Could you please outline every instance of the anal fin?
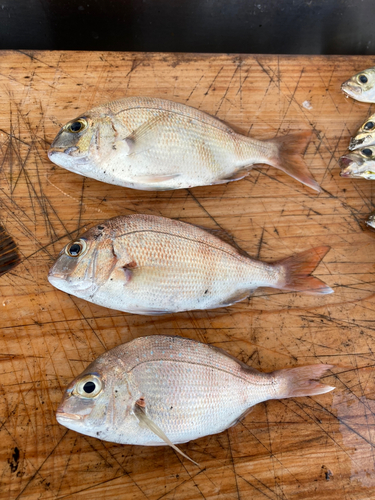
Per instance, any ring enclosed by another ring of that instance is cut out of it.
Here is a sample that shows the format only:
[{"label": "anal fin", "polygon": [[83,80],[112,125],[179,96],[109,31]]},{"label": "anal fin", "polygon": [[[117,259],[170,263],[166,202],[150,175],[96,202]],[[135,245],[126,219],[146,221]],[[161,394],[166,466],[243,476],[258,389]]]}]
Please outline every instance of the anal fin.
[{"label": "anal fin", "polygon": [[174,449],[174,450],[193,463],[200,468],[200,465],[185,454],[175,445],[173,444],[160,427],[147,416],[146,413],[143,397],[142,399],[142,406],[136,403],[134,407],[134,412],[139,421],[140,426],[148,429],[161,439],[168,445]]},{"label": "anal fin", "polygon": [[233,304],[244,300],[250,296],[253,292],[253,290],[249,289],[247,290],[242,290],[225,299],[220,303],[214,306],[214,308],[227,307],[233,305]]}]

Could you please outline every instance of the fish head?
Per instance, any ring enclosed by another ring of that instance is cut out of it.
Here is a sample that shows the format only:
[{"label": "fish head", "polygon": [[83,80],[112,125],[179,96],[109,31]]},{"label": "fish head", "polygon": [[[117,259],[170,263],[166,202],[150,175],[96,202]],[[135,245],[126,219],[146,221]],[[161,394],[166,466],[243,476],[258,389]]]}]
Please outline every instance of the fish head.
[{"label": "fish head", "polygon": [[113,243],[113,230],[111,226],[111,221],[107,221],[91,228],[80,237],[75,240],[70,242],[63,248],[49,272],[48,277],[49,282],[58,289],[82,298],[92,297],[103,284],[107,282],[115,268],[118,260],[115,253]]},{"label": "fish head", "polygon": [[375,179],[375,146],[373,147],[369,147],[363,148],[355,152],[344,155],[340,157],[339,162],[341,168],[340,177],[353,178]]},{"label": "fish head", "polygon": [[83,175],[88,175],[101,163],[101,159],[111,155],[118,133],[114,125],[115,118],[106,112],[106,108],[102,107],[98,107],[91,111],[70,121],[63,126],[53,141],[48,152],[49,159],[56,164],[70,171]]},{"label": "fish head", "polygon": [[98,358],[92,363],[76,378],[67,387],[56,412],[56,418],[59,423],[72,430],[88,435],[104,438],[110,426],[112,434],[116,432],[116,427],[121,425],[130,414],[134,405],[134,397],[131,392],[126,373],[118,358],[107,352]]},{"label": "fish head", "polygon": [[375,144],[375,115],[372,115],[367,119],[359,129],[355,137],[351,138],[349,148],[350,150],[354,150]]},{"label": "fish head", "polygon": [[341,85],[341,89],[346,95],[351,97],[356,100],[363,102],[375,102],[375,68],[369,68],[355,75]]}]

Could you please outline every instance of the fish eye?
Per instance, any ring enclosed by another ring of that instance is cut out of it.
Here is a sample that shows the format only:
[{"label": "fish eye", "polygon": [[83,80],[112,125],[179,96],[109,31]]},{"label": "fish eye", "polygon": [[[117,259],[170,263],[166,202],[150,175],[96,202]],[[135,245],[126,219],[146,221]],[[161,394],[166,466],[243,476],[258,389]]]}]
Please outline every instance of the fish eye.
[{"label": "fish eye", "polygon": [[374,128],[374,123],[371,121],[367,122],[364,126],[365,131],[366,130],[370,130]]},{"label": "fish eye", "polygon": [[87,247],[85,240],[81,239],[78,241],[76,241],[67,245],[65,249],[65,252],[68,256],[73,257],[78,257],[82,255],[85,251]]},{"label": "fish eye", "polygon": [[73,392],[77,395],[87,398],[93,398],[97,396],[102,390],[103,386],[101,379],[95,375],[90,374],[86,376],[78,382]]},{"label": "fish eye", "polygon": [[359,82],[364,84],[368,82],[368,79],[366,75],[364,74],[362,74],[358,76],[358,80]]},{"label": "fish eye", "polygon": [[72,122],[67,126],[67,130],[72,133],[78,133],[85,129],[87,125],[87,121],[85,119],[81,118]]},{"label": "fish eye", "polygon": [[371,157],[373,153],[371,149],[370,148],[366,148],[361,151],[362,155],[363,155],[367,157]]}]

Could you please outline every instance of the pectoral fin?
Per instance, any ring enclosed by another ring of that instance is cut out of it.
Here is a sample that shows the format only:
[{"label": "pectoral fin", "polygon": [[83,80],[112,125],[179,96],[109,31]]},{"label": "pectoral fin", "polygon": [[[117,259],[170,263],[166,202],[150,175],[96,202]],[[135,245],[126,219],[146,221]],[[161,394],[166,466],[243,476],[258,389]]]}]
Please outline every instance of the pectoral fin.
[{"label": "pectoral fin", "polygon": [[134,407],[134,412],[139,421],[139,425],[144,428],[147,428],[167,444],[184,457],[199,467],[199,464],[194,461],[180,450],[177,446],[173,444],[160,427],[155,424],[146,414],[144,406],[143,407],[144,401],[142,398],[142,406],[140,406],[136,403]]},{"label": "pectoral fin", "polygon": [[136,129],[130,134],[126,137],[122,139],[127,144],[128,148],[128,156],[138,154],[146,151],[152,148],[160,136],[158,126],[163,117],[159,115],[146,122]]}]

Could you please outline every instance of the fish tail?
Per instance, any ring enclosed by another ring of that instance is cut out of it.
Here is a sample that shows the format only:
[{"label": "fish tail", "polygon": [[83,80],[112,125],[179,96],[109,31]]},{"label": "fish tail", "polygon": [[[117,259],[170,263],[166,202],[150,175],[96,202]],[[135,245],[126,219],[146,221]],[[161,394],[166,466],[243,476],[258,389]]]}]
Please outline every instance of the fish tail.
[{"label": "fish tail", "polygon": [[318,192],[321,191],[319,184],[313,179],[302,157],[303,154],[311,137],[311,131],[306,131],[300,133],[290,134],[272,139],[271,142],[277,146],[277,156],[273,158],[270,162],[273,166],[279,169],[309,187]]},{"label": "fish tail", "polygon": [[18,251],[17,246],[12,237],[6,232],[4,228],[0,224],[0,276],[14,268],[14,267],[20,263],[20,257]]},{"label": "fish tail", "polygon": [[281,278],[275,287],[279,289],[302,292],[313,295],[333,293],[333,290],[321,280],[310,275],[330,249],[330,246],[319,246],[274,263],[282,267]]},{"label": "fish tail", "polygon": [[275,385],[276,393],[269,399],[277,399],[293,397],[312,396],[326,393],[332,391],[335,387],[320,383],[319,380],[326,372],[334,367],[334,365],[324,364],[315,364],[317,365],[304,366],[295,368],[278,370],[269,375],[275,379]]}]

